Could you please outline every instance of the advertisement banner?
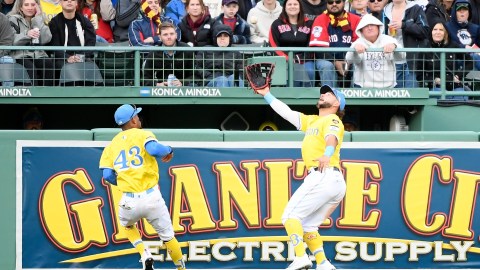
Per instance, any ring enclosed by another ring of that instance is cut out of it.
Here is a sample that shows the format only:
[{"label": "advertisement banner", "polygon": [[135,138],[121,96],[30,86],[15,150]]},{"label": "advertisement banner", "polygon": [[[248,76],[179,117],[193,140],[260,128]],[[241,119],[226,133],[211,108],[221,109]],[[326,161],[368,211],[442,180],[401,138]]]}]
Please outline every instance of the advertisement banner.
[{"label": "advertisement banner", "polygon": [[[480,180],[479,160],[480,147],[479,143],[343,143],[341,167],[347,186],[346,196],[341,204],[319,229],[327,256],[338,269],[431,269],[480,268],[479,217],[479,206],[476,202]],[[173,226],[186,258],[188,269],[285,269],[293,259],[295,253],[288,241],[281,220],[283,210],[291,195],[301,184],[307,172],[301,159],[300,142],[163,142],[175,148],[174,157],[170,163],[160,163],[160,189],[171,214]],[[129,242],[121,229],[117,214],[117,207],[121,193],[102,179],[102,174],[98,167],[100,156],[108,142],[64,141],[17,141],[17,269],[91,269],[141,269],[140,256]],[[137,223],[146,245],[154,255],[156,269],[174,269],[173,265],[154,229],[146,221]]]}]

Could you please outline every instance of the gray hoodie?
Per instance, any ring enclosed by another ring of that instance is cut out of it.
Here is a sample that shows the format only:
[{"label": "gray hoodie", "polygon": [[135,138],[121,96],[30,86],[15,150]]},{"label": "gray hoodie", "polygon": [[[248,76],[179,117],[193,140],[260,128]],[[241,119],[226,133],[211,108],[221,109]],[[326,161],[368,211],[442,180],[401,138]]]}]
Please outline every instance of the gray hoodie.
[{"label": "gray hoodie", "polygon": [[[404,60],[406,56],[405,52],[399,52],[396,50],[392,53],[385,53],[382,51],[371,51],[370,48],[378,48],[382,49],[385,45],[393,43],[397,45],[397,48],[401,48],[396,39],[390,36],[383,34],[384,30],[384,26],[382,22],[370,14],[367,14],[362,17],[356,31],[358,38],[350,47],[354,49],[357,44],[361,44],[366,48],[366,52],[360,54],[355,51],[348,51],[345,58],[348,63],[352,63],[355,65],[354,78],[354,83],[359,86],[369,88],[393,88],[396,84],[396,74],[395,61],[399,61]],[[367,41],[361,31],[364,27],[371,24],[379,26],[379,35],[374,42]]]},{"label": "gray hoodie", "polygon": [[258,43],[256,44],[267,42],[269,41],[269,34],[272,23],[279,17],[283,9],[280,2],[276,1],[276,5],[273,11],[267,9],[264,5],[262,1],[258,2],[255,7],[250,10],[248,14],[247,21],[250,26],[251,37],[250,38],[252,43]]}]

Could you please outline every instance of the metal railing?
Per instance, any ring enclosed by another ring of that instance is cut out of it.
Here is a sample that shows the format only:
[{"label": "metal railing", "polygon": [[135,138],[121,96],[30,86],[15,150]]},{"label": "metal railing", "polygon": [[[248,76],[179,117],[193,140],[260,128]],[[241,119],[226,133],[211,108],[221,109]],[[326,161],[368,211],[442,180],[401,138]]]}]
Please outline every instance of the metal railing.
[{"label": "metal railing", "polygon": [[[134,47],[111,45],[109,46],[79,47],[20,46],[0,46],[0,50],[10,50],[10,56],[13,52],[42,50],[47,52],[53,65],[46,65],[45,69],[51,69],[49,74],[55,74],[53,78],[46,78],[41,68],[34,68],[34,75],[26,70],[16,70],[26,66],[21,59],[15,59],[17,64],[14,69],[7,58],[0,59],[0,80],[3,88],[21,85],[32,87],[52,87],[51,82],[46,82],[53,79],[53,88],[82,86],[95,87],[113,86],[120,89],[124,87],[165,86],[168,73],[175,72],[184,86],[221,87],[247,87],[242,69],[246,64],[264,61],[276,61],[276,77],[273,85],[294,88],[308,88],[320,86],[323,82],[316,60],[335,60],[330,58],[318,58],[318,55],[331,55],[335,52],[345,53],[353,50],[349,48],[278,48],[249,46],[221,48],[215,47],[175,47],[175,53],[166,57],[165,47]],[[444,99],[455,97],[474,99],[480,96],[480,72],[474,71],[475,62],[470,58],[462,63],[458,60],[453,61],[446,56],[455,53],[460,55],[477,53],[476,49],[450,49],[446,50],[426,48],[411,49],[404,48],[397,51],[420,55],[424,53],[435,53],[439,59],[427,59],[427,61],[434,61],[438,70],[424,69],[420,68],[425,59],[411,58],[416,64],[409,70],[417,75],[417,84],[412,88],[436,88],[440,91],[429,91],[430,97]],[[355,77],[356,69],[354,65],[349,65],[347,76],[341,76],[333,66],[329,71],[335,75],[337,87],[345,89],[359,87],[355,83],[363,78]],[[65,64],[64,52],[76,54],[84,63]],[[221,84],[212,81],[222,75],[233,81],[231,85]],[[275,54],[280,50],[288,54],[288,60],[284,61]],[[175,63],[171,70],[167,67],[171,61],[182,64],[181,72]],[[379,68],[374,75],[376,76],[387,71]],[[465,91],[449,91],[458,88],[454,86],[462,86]],[[456,74],[459,78],[451,79],[449,73]],[[372,49],[371,52],[381,52],[381,49]],[[401,85],[406,82],[398,81]],[[312,57],[317,53],[317,58]]]}]

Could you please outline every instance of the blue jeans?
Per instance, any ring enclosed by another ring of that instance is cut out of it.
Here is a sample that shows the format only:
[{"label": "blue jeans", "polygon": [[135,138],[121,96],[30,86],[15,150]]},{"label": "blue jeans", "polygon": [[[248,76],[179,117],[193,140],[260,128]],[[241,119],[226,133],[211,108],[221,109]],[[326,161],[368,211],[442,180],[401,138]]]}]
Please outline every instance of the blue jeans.
[{"label": "blue jeans", "polygon": [[[451,100],[455,100],[466,101],[470,98],[467,96],[447,96],[444,98]],[[455,88],[451,91],[456,91],[465,92],[465,89],[462,87],[458,87],[460,88]],[[430,91],[441,91],[441,88],[437,87],[433,87],[435,88],[430,89]]]},{"label": "blue jeans", "polygon": [[418,87],[418,84],[416,80],[416,76],[413,72],[409,70],[407,62],[402,64],[395,64],[396,68],[396,84],[395,88],[414,88]]},{"label": "blue jeans", "polygon": [[297,87],[312,87],[314,86],[315,78],[315,65],[313,61],[309,61],[302,64],[294,64],[294,86]]},{"label": "blue jeans", "polygon": [[[228,76],[220,76],[216,77],[212,80],[208,82],[207,86],[210,87],[234,87],[234,76],[233,74]],[[244,83],[243,79],[239,78],[239,87],[244,87]]]},{"label": "blue jeans", "polygon": [[[9,56],[3,56],[1,57],[0,58],[0,64],[11,64],[15,63],[15,59]],[[7,87],[13,87],[14,85],[14,81],[2,81],[2,86]]]},{"label": "blue jeans", "polygon": [[473,53],[469,55],[472,57],[472,58],[474,62],[474,66],[475,70],[480,70],[480,55],[477,54],[477,53]]},{"label": "blue jeans", "polygon": [[321,84],[324,85],[326,84],[332,87],[336,87],[337,85],[337,75],[335,67],[333,63],[329,61],[325,60],[316,60],[315,63],[316,70],[317,70],[320,77]]},{"label": "blue jeans", "polygon": [[103,43],[108,44],[108,41],[104,38],[102,36],[96,35],[96,43]]}]

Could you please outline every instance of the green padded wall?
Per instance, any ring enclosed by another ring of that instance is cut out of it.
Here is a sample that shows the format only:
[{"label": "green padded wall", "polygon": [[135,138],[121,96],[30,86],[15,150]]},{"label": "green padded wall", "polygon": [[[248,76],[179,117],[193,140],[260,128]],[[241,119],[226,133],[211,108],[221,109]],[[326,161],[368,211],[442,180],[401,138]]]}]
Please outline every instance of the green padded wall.
[{"label": "green padded wall", "polygon": [[0,245],[0,269],[5,270],[11,270],[15,269],[15,253],[16,231],[15,227],[16,211],[16,144],[16,140],[80,140],[91,141],[93,138],[93,133],[89,130],[40,130],[36,131],[24,130],[0,130],[0,159],[2,162],[0,173],[3,185],[0,191],[0,205],[3,205],[2,210],[2,220],[0,223],[0,241],[3,245]]},{"label": "green padded wall", "polygon": [[[242,131],[224,131],[224,141],[228,142],[237,141],[302,141],[304,137],[304,133],[300,131],[250,131],[246,132]],[[351,142],[351,134],[348,132],[344,132],[344,142]]]},{"label": "green padded wall", "polygon": [[[158,140],[163,141],[223,141],[223,134],[220,130],[216,129],[147,129],[154,133]],[[93,135],[95,141],[110,141],[121,130],[118,128],[100,128],[98,129],[92,129]]]},{"label": "green padded wall", "polygon": [[480,132],[480,122],[478,118],[480,114],[480,107],[469,105],[452,105],[450,107],[446,106],[425,106],[418,112],[412,116],[408,124],[411,130],[426,131],[462,131],[464,130]]},{"label": "green padded wall", "polygon": [[351,133],[352,142],[405,142],[428,141],[447,141],[470,142],[477,142],[479,139],[478,133],[471,131],[439,131],[423,132],[417,131],[395,132],[385,132],[381,131],[377,132],[366,132],[359,131]]}]

